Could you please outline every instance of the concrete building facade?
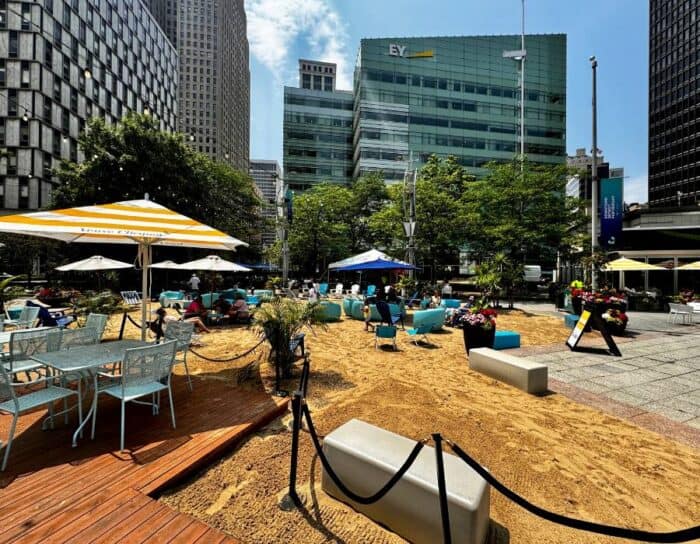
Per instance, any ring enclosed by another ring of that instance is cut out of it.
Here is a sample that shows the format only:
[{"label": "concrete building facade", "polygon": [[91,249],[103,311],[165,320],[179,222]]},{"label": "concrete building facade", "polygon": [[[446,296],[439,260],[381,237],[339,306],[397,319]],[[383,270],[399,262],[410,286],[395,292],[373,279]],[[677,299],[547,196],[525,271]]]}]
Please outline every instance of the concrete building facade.
[{"label": "concrete building facade", "polygon": [[78,137],[88,119],[95,116],[104,118],[108,123],[115,123],[128,111],[148,111],[158,118],[162,130],[174,130],[176,126],[178,63],[178,54],[142,0],[114,0],[110,2],[91,0],[45,0],[38,2],[2,0],[0,4],[0,148],[6,150],[0,158],[0,209],[34,209],[48,205],[57,179],[52,173],[62,159],[80,161],[85,158],[78,144]]},{"label": "concrete building facade", "polygon": [[269,247],[276,241],[277,237],[275,225],[277,218],[277,207],[282,185],[282,174],[279,163],[274,160],[251,160],[249,172],[256,186],[260,192],[261,199],[263,203],[261,212],[263,217],[269,224],[262,234],[262,243],[263,247]]},{"label": "concrete building facade", "polygon": [[249,47],[247,37],[247,23],[243,0],[148,0],[152,11],[178,51],[180,56],[179,105],[177,129],[184,134],[194,148],[216,160],[228,163],[244,172],[248,171],[250,139],[250,88]]},{"label": "concrete building facade", "polygon": [[650,206],[655,207],[693,205],[700,202],[700,54],[700,7],[696,1],[669,0],[650,0],[649,65],[649,168],[648,185]]}]

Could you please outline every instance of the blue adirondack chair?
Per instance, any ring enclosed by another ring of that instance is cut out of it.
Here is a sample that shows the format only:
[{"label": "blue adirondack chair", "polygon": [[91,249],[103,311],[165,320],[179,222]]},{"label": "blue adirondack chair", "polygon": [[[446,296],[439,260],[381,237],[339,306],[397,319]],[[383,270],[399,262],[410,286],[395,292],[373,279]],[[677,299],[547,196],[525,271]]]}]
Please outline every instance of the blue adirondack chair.
[{"label": "blue adirondack chair", "polygon": [[429,324],[419,325],[418,327],[406,329],[407,334],[412,338],[413,342],[417,345],[419,345],[419,339],[427,343],[427,344],[431,344],[426,335],[432,331],[432,325],[428,323]]},{"label": "blue adirondack chair", "polygon": [[376,286],[374,285],[368,285],[367,289],[366,294],[367,297],[371,297],[375,295],[376,293]]},{"label": "blue adirondack chair", "polygon": [[329,284],[327,283],[321,283],[319,286],[319,296],[323,297],[327,297],[328,295]]}]

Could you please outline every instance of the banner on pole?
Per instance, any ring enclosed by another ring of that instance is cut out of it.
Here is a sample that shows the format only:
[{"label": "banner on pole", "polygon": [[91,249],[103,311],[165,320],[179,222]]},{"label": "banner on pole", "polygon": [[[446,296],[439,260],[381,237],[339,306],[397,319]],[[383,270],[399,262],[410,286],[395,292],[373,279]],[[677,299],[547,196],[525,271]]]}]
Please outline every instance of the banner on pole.
[{"label": "banner on pole", "polygon": [[623,213],[623,177],[602,179],[600,183],[600,191],[601,195],[600,202],[600,245],[605,249],[613,249],[619,247],[622,241]]}]

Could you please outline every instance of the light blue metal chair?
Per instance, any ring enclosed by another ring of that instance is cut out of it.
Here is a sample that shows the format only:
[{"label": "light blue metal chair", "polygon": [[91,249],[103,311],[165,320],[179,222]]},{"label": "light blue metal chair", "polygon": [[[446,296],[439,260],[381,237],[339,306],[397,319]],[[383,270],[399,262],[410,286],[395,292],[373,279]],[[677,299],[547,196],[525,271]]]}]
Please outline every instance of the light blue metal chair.
[{"label": "light blue metal chair", "polygon": [[419,337],[421,337],[420,339],[428,344],[432,344],[428,339],[427,334],[431,332],[432,328],[432,325],[428,323],[429,324],[424,324],[414,328],[410,328],[406,329],[407,334],[411,337],[414,343],[418,346],[419,344]]},{"label": "light blue metal chair", "polygon": [[[22,382],[14,383],[11,378],[11,374],[0,364],[0,413],[7,413],[13,417],[10,427],[7,441],[4,445],[5,451],[0,471],[4,471],[7,465],[18,418],[20,414],[33,410],[46,404],[49,414],[49,420],[53,428],[54,422],[54,417],[62,413],[55,414],[53,409],[55,401],[66,400],[75,395],[77,398],[79,423],[82,423],[82,406],[81,399],[76,391],[54,385],[54,377],[46,377],[32,383],[45,382],[47,386],[20,396],[16,394],[15,387],[25,387],[26,383]],[[3,445],[0,441],[0,449]]]},{"label": "light blue metal chair", "polygon": [[55,328],[43,328],[45,329],[23,330],[13,331],[10,336],[9,349],[2,360],[4,368],[11,376],[21,372],[27,373],[44,369],[43,365],[31,359],[32,355],[50,352],[58,350],[60,345],[60,336],[56,334],[59,330]]},{"label": "light blue metal chair", "polygon": [[[174,408],[171,385],[172,366],[174,362],[177,345],[177,341],[173,340],[160,344],[130,349],[126,351],[122,365],[122,372],[118,383],[108,385],[96,391],[95,408],[92,423],[92,438],[94,439],[97,415],[97,409],[100,394],[106,394],[121,400],[120,450],[124,451],[125,419],[125,408],[127,401],[152,406],[153,416],[159,413],[160,392],[167,390],[169,398],[171,413],[172,427],[176,427]],[[151,395],[151,403],[147,402],[136,400]]]},{"label": "light blue metal chair", "polygon": [[40,307],[36,306],[23,306],[18,317],[15,319],[11,319],[5,320],[4,325],[12,325],[19,329],[32,328],[37,321]]},{"label": "light blue metal chair", "polygon": [[393,348],[396,352],[397,347],[396,344],[397,329],[395,326],[379,325],[375,327],[375,349],[378,349],[378,339],[391,339]]},{"label": "light blue metal chair", "polygon": [[182,361],[176,359],[174,365],[183,362],[187,378],[189,390],[192,391],[193,387],[186,360],[192,338],[194,334],[194,324],[190,322],[180,321],[171,321],[167,325],[164,332],[164,341],[169,341],[174,340],[176,343],[176,354],[182,353]]},{"label": "light blue metal chair", "polygon": [[96,329],[97,333],[97,338],[95,343],[99,343],[102,339],[106,325],[108,321],[109,316],[105,314],[91,313],[87,317],[84,328],[92,328]]}]

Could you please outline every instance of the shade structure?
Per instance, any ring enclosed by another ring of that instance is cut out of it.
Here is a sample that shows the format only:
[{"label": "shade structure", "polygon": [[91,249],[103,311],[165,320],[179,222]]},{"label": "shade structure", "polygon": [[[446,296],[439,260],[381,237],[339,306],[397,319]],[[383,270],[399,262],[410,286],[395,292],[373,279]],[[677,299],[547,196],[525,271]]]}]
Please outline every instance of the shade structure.
[{"label": "shade structure", "polygon": [[404,270],[415,269],[416,267],[403,261],[393,258],[386,254],[373,248],[372,250],[330,264],[329,269],[337,272],[350,271],[375,270]]},{"label": "shade structure", "polygon": [[160,262],[151,264],[150,267],[152,269],[180,269],[180,265],[171,260],[166,260]]},{"label": "shade structure", "polygon": [[151,259],[151,250],[154,245],[203,248],[217,250],[232,250],[246,243],[149,200],[134,200],[106,204],[38,212],[0,217],[0,232],[37,236],[69,242],[107,244],[137,244],[142,272],[142,338],[145,339],[148,295],[148,270]]},{"label": "shade structure", "polygon": [[621,257],[606,264],[600,269],[605,272],[616,271],[661,271],[666,269],[662,267],[648,264],[643,262]]},{"label": "shade structure", "polygon": [[692,262],[682,266],[677,267],[676,270],[700,271],[700,260],[698,261]]},{"label": "shade structure", "polygon": [[218,256],[214,255],[209,255],[207,257],[181,264],[177,267],[182,270],[188,270],[232,272],[250,272],[251,269],[233,262],[225,260]]},{"label": "shade structure", "polygon": [[64,272],[69,271],[97,271],[133,268],[133,264],[127,263],[98,255],[97,255],[78,261],[57,267],[56,270]]}]

